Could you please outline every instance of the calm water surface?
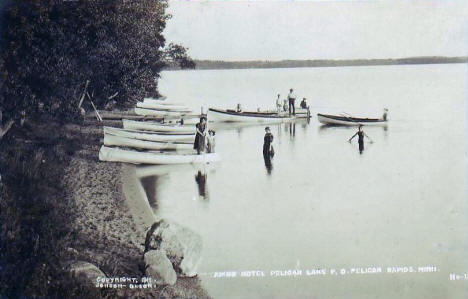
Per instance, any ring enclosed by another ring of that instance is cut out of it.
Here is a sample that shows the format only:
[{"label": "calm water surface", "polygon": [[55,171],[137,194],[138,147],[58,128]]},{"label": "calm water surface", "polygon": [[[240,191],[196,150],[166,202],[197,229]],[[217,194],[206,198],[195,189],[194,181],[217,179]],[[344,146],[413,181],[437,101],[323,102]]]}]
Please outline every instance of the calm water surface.
[{"label": "calm water surface", "polygon": [[[158,170],[141,179],[156,214],[190,227],[202,236],[204,245],[202,262],[199,271],[204,287],[215,298],[468,298],[468,281],[449,281],[449,273],[468,273],[468,243],[466,143],[466,114],[467,66],[463,64],[442,65],[279,69],[187,71],[164,72],[159,84],[161,92],[170,98],[185,102],[199,111],[201,105],[232,109],[238,101],[246,109],[273,108],[277,92],[285,95],[292,86],[299,96],[308,98],[314,116],[309,123],[304,121],[293,124],[271,125],[276,154],[270,166],[265,164],[262,154],[264,126],[221,126],[217,128],[217,151],[224,159],[218,165],[200,169],[189,166]],[[347,113],[358,116],[380,116],[384,107],[389,108],[389,127],[365,127],[365,131],[375,142],[366,144],[363,154],[359,153],[357,142],[348,143],[347,139],[355,133],[355,128],[323,127],[316,120],[315,113]],[[374,274],[330,275],[330,268],[381,267],[384,273],[389,266],[427,266],[437,266],[436,273]],[[261,270],[266,277],[246,278],[213,278],[215,272]],[[270,277],[270,270],[302,269],[301,277]],[[326,276],[307,276],[305,270],[318,268],[327,269]]]}]

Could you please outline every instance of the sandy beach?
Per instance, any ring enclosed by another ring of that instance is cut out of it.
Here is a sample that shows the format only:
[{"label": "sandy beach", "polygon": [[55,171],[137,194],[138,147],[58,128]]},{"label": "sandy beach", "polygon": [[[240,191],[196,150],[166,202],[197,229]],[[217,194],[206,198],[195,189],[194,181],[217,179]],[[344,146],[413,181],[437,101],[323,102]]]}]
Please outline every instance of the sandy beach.
[{"label": "sandy beach", "polygon": [[[97,266],[109,277],[145,277],[139,266],[143,254],[146,229],[156,221],[148,202],[142,201],[143,188],[136,182],[137,178],[132,173],[134,166],[117,163],[106,163],[97,161],[100,142],[99,132],[103,129],[95,125],[91,125],[81,129],[83,135],[88,134],[89,138],[84,147],[73,155],[69,164],[64,170],[63,185],[67,194],[76,207],[75,213],[76,217],[72,223],[77,235],[70,249],[76,253],[77,260],[84,260]],[[208,294],[202,288],[198,278],[179,278],[174,286],[158,287],[151,289],[134,291],[130,290],[119,290],[117,294],[121,297],[134,297],[139,296],[159,298],[209,298]]]}]

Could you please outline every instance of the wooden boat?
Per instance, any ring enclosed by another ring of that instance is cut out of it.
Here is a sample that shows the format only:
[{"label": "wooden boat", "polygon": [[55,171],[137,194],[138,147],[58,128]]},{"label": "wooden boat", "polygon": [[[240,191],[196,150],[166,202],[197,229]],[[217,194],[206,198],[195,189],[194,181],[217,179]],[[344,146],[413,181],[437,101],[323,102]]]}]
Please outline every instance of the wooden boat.
[{"label": "wooden boat", "polygon": [[385,125],[388,123],[384,120],[375,118],[359,118],[348,116],[341,116],[321,114],[317,114],[319,122],[323,124],[330,125],[342,125],[347,126],[370,125]]},{"label": "wooden boat", "polygon": [[145,131],[137,130],[123,129],[111,127],[104,127],[104,134],[109,134],[122,137],[149,141],[162,142],[188,142],[193,143],[195,135],[194,133],[178,133],[176,132],[172,133],[168,132],[161,132]]},{"label": "wooden boat", "polygon": [[149,116],[153,116],[162,118],[169,117],[175,117],[180,118],[184,116],[185,115],[190,114],[190,112],[170,111],[155,110],[153,109],[141,108],[135,107],[134,110],[135,114],[138,115]]},{"label": "wooden boat", "polygon": [[[310,110],[301,108],[296,108],[295,111],[295,118],[309,118],[311,117]],[[285,116],[289,116],[289,112],[287,111],[282,111],[278,113],[277,111],[271,110],[267,110],[269,111],[261,112],[259,113],[265,113],[276,114]]]},{"label": "wooden boat", "polygon": [[219,109],[209,108],[208,113],[208,118],[210,121],[229,122],[244,122],[267,123],[279,123],[286,122],[294,120],[294,117],[289,117],[289,115],[279,115],[275,112],[237,112],[233,110],[223,110]]},{"label": "wooden boat", "polygon": [[118,148],[113,148],[103,145],[99,152],[99,161],[119,162],[123,162],[137,164],[183,164],[208,163],[220,161],[220,156],[216,153],[210,153],[198,155],[194,154],[176,154],[152,152],[141,152],[130,150],[126,150]]},{"label": "wooden boat", "polygon": [[163,100],[156,99],[152,98],[144,98],[143,102],[147,103],[151,103],[163,105],[183,105],[183,103],[171,101],[172,100],[167,100],[166,98]]},{"label": "wooden boat", "polygon": [[139,149],[158,150],[188,150],[193,149],[193,144],[189,143],[164,142],[146,141],[137,139],[118,136],[110,134],[104,134],[104,145],[109,146],[114,146],[127,147]]},{"label": "wooden boat", "polygon": [[157,110],[164,111],[177,112],[181,112],[188,113],[192,111],[187,106],[181,105],[171,105],[165,104],[165,105],[157,103],[149,102],[138,102],[136,106],[138,108],[143,108]]},{"label": "wooden boat", "polygon": [[189,133],[195,133],[195,126],[184,126],[167,124],[163,124],[155,122],[136,121],[123,119],[123,125],[124,129],[139,130],[145,130],[163,132],[168,132]]},{"label": "wooden boat", "polygon": [[145,100],[160,101],[164,101],[168,98],[166,96],[162,96],[157,98],[149,97],[143,99]]}]

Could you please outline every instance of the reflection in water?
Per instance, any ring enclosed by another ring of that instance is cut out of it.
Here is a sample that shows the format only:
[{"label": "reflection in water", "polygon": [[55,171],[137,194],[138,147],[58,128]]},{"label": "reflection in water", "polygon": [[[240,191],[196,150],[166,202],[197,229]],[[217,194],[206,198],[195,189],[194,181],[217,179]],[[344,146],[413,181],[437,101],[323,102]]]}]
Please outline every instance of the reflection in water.
[{"label": "reflection in water", "polygon": [[296,137],[295,136],[296,127],[296,123],[294,122],[288,124],[289,129],[289,133],[292,138]]},{"label": "reflection in water", "polygon": [[197,183],[199,196],[204,199],[208,200],[209,199],[207,187],[206,185],[207,181],[207,173],[200,170],[199,170],[195,176],[195,182]]},{"label": "reflection in water", "polygon": [[265,154],[263,155],[266,169],[268,174],[271,175],[272,170],[273,168],[271,155],[267,154]]},{"label": "reflection in water", "polygon": [[155,206],[157,205],[157,199],[158,187],[157,189],[158,183],[158,176],[149,176],[145,177],[139,178],[143,187],[146,192],[148,200],[150,204],[150,205]]},{"label": "reflection in water", "polygon": [[361,155],[364,150],[364,142],[360,140],[358,143],[359,145],[359,152]]}]

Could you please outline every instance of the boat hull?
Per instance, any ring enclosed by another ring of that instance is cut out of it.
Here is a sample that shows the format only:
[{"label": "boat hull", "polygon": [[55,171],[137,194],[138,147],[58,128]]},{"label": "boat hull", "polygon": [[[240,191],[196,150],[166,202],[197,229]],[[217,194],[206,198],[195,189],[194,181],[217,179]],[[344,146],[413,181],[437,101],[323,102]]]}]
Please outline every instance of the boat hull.
[{"label": "boat hull", "polygon": [[110,134],[104,134],[104,145],[109,146],[116,146],[134,148],[138,149],[157,150],[189,150],[193,148],[192,144],[183,143],[165,142],[159,142],[142,140],[117,136]]},{"label": "boat hull", "polygon": [[323,124],[328,125],[356,126],[362,125],[369,126],[380,126],[385,125],[388,123],[385,121],[380,119],[362,118],[345,117],[339,116],[319,114],[317,116],[318,121]]},{"label": "boat hull", "polygon": [[156,165],[177,164],[191,164],[218,162],[221,159],[217,153],[210,153],[198,155],[183,155],[163,154],[151,152],[141,152],[108,147],[106,146],[102,146],[99,152],[99,161],[116,162],[121,162],[137,164],[152,164]]},{"label": "boat hull", "polygon": [[170,125],[166,125],[158,123],[151,122],[137,121],[127,120],[123,120],[123,125],[124,129],[139,130],[145,130],[163,132],[168,132],[191,133],[195,133],[195,126],[184,126]]},{"label": "boat hull", "polygon": [[181,118],[186,115],[190,113],[190,112],[169,111],[155,110],[154,109],[140,108],[136,107],[138,108],[134,108],[134,111],[136,115],[149,116],[154,116],[163,118],[166,117],[174,117]]},{"label": "boat hull", "polygon": [[104,127],[104,134],[109,134],[117,136],[136,139],[149,141],[162,142],[183,142],[181,141],[189,142],[193,142],[194,138],[194,133],[177,133],[173,134],[169,133],[157,133],[149,131],[145,131],[131,130],[109,127]]},{"label": "boat hull", "polygon": [[265,123],[278,123],[289,122],[295,119],[293,117],[285,116],[279,116],[273,113],[269,114],[270,113],[247,113],[249,114],[243,113],[233,112],[221,110],[210,108],[208,111],[208,120],[216,122],[242,122]]},{"label": "boat hull", "polygon": [[180,112],[188,113],[192,111],[187,107],[183,105],[171,105],[165,104],[165,105],[157,103],[149,102],[138,102],[136,106],[137,108],[141,108],[159,110],[163,111]]}]

